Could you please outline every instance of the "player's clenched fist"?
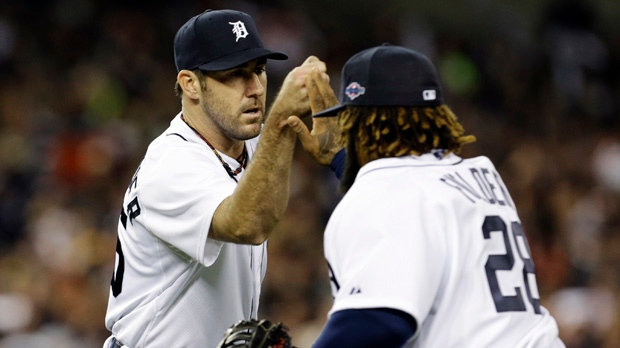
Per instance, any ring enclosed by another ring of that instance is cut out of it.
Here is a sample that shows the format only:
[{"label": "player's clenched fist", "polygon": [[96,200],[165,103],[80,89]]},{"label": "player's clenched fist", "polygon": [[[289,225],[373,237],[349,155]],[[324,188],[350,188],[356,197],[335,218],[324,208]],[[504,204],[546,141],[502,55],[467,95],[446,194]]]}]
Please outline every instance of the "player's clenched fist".
[{"label": "player's clenched fist", "polygon": [[272,107],[271,114],[281,116],[283,120],[292,115],[297,115],[301,117],[309,115],[311,111],[310,106],[310,102],[308,96],[308,90],[306,84],[307,78],[314,70],[321,74],[326,74],[326,67],[325,63],[315,56],[310,56],[299,66],[295,68],[287,75]]}]

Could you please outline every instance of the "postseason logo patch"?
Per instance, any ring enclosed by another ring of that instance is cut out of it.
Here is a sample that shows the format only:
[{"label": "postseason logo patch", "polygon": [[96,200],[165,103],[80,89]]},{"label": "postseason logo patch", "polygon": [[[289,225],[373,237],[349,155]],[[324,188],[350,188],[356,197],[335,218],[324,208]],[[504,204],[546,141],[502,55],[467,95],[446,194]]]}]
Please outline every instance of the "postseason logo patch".
[{"label": "postseason logo patch", "polygon": [[352,82],[347,86],[345,90],[345,94],[352,100],[356,99],[356,98],[365,93],[365,87],[363,87],[356,82]]}]

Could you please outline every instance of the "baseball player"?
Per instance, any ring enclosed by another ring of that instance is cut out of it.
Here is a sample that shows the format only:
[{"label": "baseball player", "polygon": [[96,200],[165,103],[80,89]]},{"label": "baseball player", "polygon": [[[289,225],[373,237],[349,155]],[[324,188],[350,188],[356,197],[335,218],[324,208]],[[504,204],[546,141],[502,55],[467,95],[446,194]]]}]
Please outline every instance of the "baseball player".
[{"label": "baseball player", "polygon": [[[324,242],[334,299],[327,323],[313,348],[333,347],[563,347],[555,320],[541,304],[536,283],[536,271],[525,234],[514,203],[498,172],[490,160],[483,156],[467,159],[457,156],[463,145],[475,141],[473,136],[467,135],[450,108],[444,102],[440,81],[433,65],[427,57],[414,50],[387,44],[362,51],[349,59],[342,71],[340,104],[315,114],[314,118],[338,115],[341,142],[347,152],[340,186],[346,193],[332,214],[325,230]],[[316,146],[316,141],[300,121],[292,118],[289,122],[306,148]],[[316,82],[323,85],[321,93],[328,89],[320,79]],[[311,101],[317,92],[310,89]]]},{"label": "baseball player", "polygon": [[283,60],[288,56],[264,48],[252,18],[244,13],[231,10],[209,10],[190,19],[177,32],[174,42],[174,56],[177,69],[176,92],[181,100],[181,111],[171,122],[169,128],[152,142],[126,190],[119,222],[115,272],[112,279],[105,323],[112,335],[104,342],[104,348],[127,347],[133,348],[216,347],[230,323],[257,317],[261,283],[266,271],[266,241],[278,220],[284,213],[288,200],[290,171],[296,135],[286,124],[286,118],[291,115],[310,115],[310,106],[305,86],[307,75],[325,73],[325,64],[314,56],[288,73],[266,119],[265,108],[267,76],[265,70],[267,59]]}]

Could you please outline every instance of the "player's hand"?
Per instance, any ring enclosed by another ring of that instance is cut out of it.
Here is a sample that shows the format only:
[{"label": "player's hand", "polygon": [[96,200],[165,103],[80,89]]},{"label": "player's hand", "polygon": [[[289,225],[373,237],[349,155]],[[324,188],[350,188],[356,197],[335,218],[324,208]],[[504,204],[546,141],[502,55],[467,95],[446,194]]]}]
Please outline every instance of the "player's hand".
[{"label": "player's hand", "polygon": [[320,74],[326,74],[326,64],[315,56],[310,56],[299,66],[295,68],[287,75],[277,96],[273,104],[270,114],[276,115],[285,119],[291,115],[297,115],[303,117],[309,115],[311,111],[310,101],[308,95],[308,89],[306,85],[308,76],[315,70]]},{"label": "player's hand", "polygon": [[[339,131],[338,122],[336,117],[324,117],[312,118],[312,128],[311,132],[298,116],[290,116],[287,121],[288,125],[295,131],[305,151],[318,163],[325,166],[330,164],[334,156],[342,147],[337,141]],[[337,105],[338,102],[334,92],[329,84],[329,78],[326,73],[321,73],[317,70],[313,70],[306,78],[306,87],[308,92],[312,115],[327,108]]]}]

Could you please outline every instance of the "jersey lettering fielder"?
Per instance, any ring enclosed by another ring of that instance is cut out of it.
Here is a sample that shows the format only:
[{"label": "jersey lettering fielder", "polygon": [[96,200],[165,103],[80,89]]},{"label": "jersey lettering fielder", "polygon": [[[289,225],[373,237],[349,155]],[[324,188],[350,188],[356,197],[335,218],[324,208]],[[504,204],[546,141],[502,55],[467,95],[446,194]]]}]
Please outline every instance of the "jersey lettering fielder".
[{"label": "jersey lettering fielder", "polygon": [[[427,153],[421,157],[387,158],[373,161],[360,170],[355,183],[335,210],[325,231],[325,251],[330,267],[335,302],[330,314],[349,308],[383,307],[396,308],[410,314],[421,324],[414,347],[550,347],[557,334],[557,326],[554,320],[540,303],[535,277],[535,270],[528,244],[516,211],[497,171],[486,157],[463,159],[453,154],[441,159]],[[479,186],[475,173],[488,172],[491,184]],[[490,195],[491,185],[501,189],[501,199]],[[449,178],[460,178],[457,184]],[[514,343],[529,341],[528,345]]]}]

